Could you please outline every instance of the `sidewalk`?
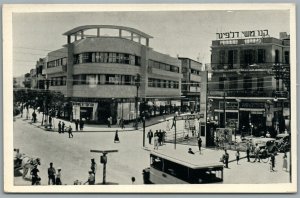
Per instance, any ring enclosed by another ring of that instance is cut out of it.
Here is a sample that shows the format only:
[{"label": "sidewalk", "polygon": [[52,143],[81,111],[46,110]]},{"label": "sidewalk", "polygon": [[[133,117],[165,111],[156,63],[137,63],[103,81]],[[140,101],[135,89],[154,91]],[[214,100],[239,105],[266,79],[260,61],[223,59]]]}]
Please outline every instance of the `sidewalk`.
[{"label": "sidewalk", "polygon": [[[22,119],[19,114],[17,117],[16,115],[16,119],[21,119],[24,121],[26,121],[31,124],[46,131],[51,131],[58,132],[58,125],[59,121],[63,122],[65,123],[65,127],[69,127],[71,125],[72,128],[74,133],[81,132],[115,132],[116,130],[123,131],[133,131],[137,130],[133,127],[133,123],[128,124],[124,125],[125,129],[122,129],[116,125],[112,125],[110,129],[107,125],[87,124],[85,123],[82,131],[76,131],[75,128],[75,123],[62,119],[56,118],[52,118],[52,129],[46,129],[44,125],[43,127],[41,124],[43,114],[41,113],[36,112],[37,116],[37,120],[36,123],[32,123],[31,117],[32,118],[33,109],[29,109],[29,115],[27,120],[26,117],[26,110],[24,110]],[[171,115],[159,116],[150,118],[146,120],[145,125],[147,127],[169,120],[173,119],[173,118],[175,114],[169,114]],[[142,125],[143,125],[140,121],[139,123],[138,130],[142,130]]]}]

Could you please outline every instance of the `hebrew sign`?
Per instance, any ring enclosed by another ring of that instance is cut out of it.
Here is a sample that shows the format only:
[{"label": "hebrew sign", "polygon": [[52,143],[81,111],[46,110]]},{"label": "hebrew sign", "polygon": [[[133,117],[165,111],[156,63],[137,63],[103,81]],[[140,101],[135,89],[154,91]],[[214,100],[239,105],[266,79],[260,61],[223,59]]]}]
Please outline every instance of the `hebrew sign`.
[{"label": "hebrew sign", "polygon": [[254,30],[250,31],[243,31],[231,32],[233,31],[222,33],[216,33],[217,40],[218,39],[227,39],[238,38],[242,38],[259,37],[269,37],[268,30]]}]

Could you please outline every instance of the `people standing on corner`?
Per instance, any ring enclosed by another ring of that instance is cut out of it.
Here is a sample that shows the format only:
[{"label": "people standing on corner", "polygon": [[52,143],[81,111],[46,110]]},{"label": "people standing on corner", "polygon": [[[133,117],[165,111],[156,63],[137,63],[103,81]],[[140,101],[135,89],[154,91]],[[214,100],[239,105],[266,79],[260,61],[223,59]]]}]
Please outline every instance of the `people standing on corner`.
[{"label": "people standing on corner", "polygon": [[79,120],[77,118],[75,121],[75,130],[78,131]]},{"label": "people standing on corner", "polygon": [[53,164],[51,161],[50,166],[48,169],[48,184],[49,186],[51,181],[52,185],[55,185],[55,177],[56,171],[54,167],[53,168]]},{"label": "people standing on corner", "polygon": [[58,132],[61,133],[61,127],[62,129],[61,121],[59,121],[58,126]]},{"label": "people standing on corner", "polygon": [[62,185],[61,178],[61,168],[56,169],[58,170],[58,173],[56,175],[56,183],[54,184],[58,185]]},{"label": "people standing on corner", "polygon": [[65,131],[65,124],[66,123],[62,122],[61,131],[63,134]]},{"label": "people standing on corner", "polygon": [[236,153],[236,158],[237,164],[239,164],[240,154],[239,150],[237,150]]},{"label": "people standing on corner", "polygon": [[150,129],[148,133],[147,132],[147,136],[149,140],[149,144],[152,144],[153,133],[151,129]]},{"label": "people standing on corner", "polygon": [[71,125],[70,124],[68,130],[69,138],[73,138],[72,129]]},{"label": "people standing on corner", "polygon": [[202,140],[200,136],[198,139],[198,143],[199,153],[201,154]]},{"label": "people standing on corner", "polygon": [[119,136],[118,135],[118,131],[117,129],[115,135],[114,139],[114,143],[120,143]]},{"label": "people standing on corner", "polygon": [[96,161],[95,163],[95,159],[91,159],[91,170],[94,175],[96,174],[97,166]]}]

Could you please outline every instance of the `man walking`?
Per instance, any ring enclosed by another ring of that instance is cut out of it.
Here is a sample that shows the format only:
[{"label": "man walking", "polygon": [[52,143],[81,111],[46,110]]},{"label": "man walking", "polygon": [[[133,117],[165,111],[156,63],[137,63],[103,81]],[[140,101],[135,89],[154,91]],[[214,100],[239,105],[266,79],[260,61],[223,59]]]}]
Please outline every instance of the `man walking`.
[{"label": "man walking", "polygon": [[229,153],[228,155],[227,150],[225,150],[224,159],[225,164],[225,168],[228,168],[229,157]]},{"label": "man walking", "polygon": [[55,186],[55,176],[56,172],[54,166],[53,168],[53,164],[51,161],[50,166],[48,169],[48,185],[50,185],[50,180],[53,186],[54,184]]},{"label": "man walking", "polygon": [[250,162],[250,147],[251,146],[247,145],[247,151],[246,149],[247,157],[247,161]]},{"label": "man walking", "polygon": [[198,139],[198,143],[199,153],[201,154],[202,140],[200,136]]},{"label": "man walking", "polygon": [[61,121],[59,121],[58,126],[58,132],[61,133],[61,129],[62,125],[61,127]]},{"label": "man walking", "polygon": [[82,119],[82,117],[79,122],[81,132],[83,130],[84,126],[84,121]]},{"label": "man walking", "polygon": [[273,152],[271,155],[271,170],[274,171],[275,165],[275,155]]},{"label": "man walking", "polygon": [[32,185],[38,185],[39,181],[40,181],[40,177],[38,175],[39,170],[37,168],[37,164],[35,164],[33,169],[32,169],[30,173],[32,176]]},{"label": "man walking", "polygon": [[91,170],[94,175],[95,175],[97,167],[97,164],[95,163],[95,159],[91,159]]},{"label": "man walking", "polygon": [[69,138],[73,138],[72,129],[71,125],[70,124],[68,130]]},{"label": "man walking", "polygon": [[152,144],[151,141],[152,143],[153,133],[151,129],[150,130],[147,135],[147,136],[149,140],[149,144]]}]

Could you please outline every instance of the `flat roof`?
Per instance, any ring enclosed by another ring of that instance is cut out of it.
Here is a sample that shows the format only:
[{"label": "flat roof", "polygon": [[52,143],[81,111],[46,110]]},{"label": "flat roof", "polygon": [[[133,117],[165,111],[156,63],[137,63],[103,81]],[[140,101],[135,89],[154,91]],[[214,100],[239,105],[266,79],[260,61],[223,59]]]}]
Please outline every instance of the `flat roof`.
[{"label": "flat roof", "polygon": [[134,28],[127,27],[123,26],[109,25],[87,25],[83,26],[79,26],[68,31],[62,34],[65,35],[71,35],[76,33],[82,30],[85,30],[99,28],[116,29],[125,30],[139,35],[146,38],[153,38],[152,36],[145,33]]},{"label": "flat roof", "polygon": [[211,151],[206,150],[206,152],[202,154],[201,155],[198,151],[194,154],[190,154],[189,155],[188,150],[184,151],[180,149],[176,150],[172,150],[163,148],[165,149],[163,150],[152,150],[151,153],[152,154],[167,160],[177,163],[179,163],[187,167],[194,169],[199,169],[212,167],[223,167],[223,163],[219,162],[221,156],[218,156],[218,153]]}]

